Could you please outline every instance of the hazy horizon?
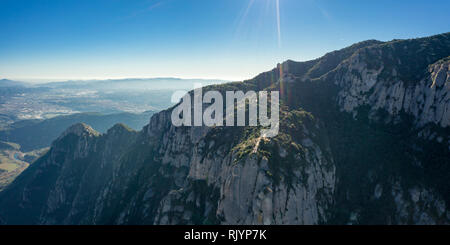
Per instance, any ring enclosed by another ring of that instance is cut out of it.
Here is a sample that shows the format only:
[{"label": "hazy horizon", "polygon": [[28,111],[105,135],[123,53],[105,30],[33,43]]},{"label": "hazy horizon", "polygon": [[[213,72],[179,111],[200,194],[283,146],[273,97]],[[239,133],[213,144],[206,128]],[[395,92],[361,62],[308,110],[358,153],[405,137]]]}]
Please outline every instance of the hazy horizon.
[{"label": "hazy horizon", "polygon": [[289,59],[299,61],[311,60],[331,51],[336,50],[367,39],[388,40],[421,37],[448,32],[450,2],[441,0],[432,3],[414,0],[405,4],[399,1],[387,1],[365,2],[351,0],[343,1],[317,0],[247,0],[207,1],[195,0],[189,1],[169,0],[109,1],[76,1],[72,0],[47,3],[5,0],[0,2],[0,54],[0,77],[16,80],[53,80],[106,79],[136,77],[165,77],[219,79],[237,81],[251,78],[264,71],[272,69],[276,64]]},{"label": "hazy horizon", "polygon": [[231,80],[216,78],[191,78],[169,77],[128,77],[106,78],[50,78],[16,78],[0,77],[0,81],[3,80],[7,80],[32,84],[36,84],[36,85],[40,84],[53,83],[64,82],[68,82],[99,81],[107,81],[112,80],[110,81],[121,80],[146,80],[167,79],[191,80],[210,81],[220,81],[227,82],[238,81],[236,80]]},{"label": "hazy horizon", "polygon": [[[276,67],[277,64],[284,62],[288,60],[292,60],[300,62],[312,60],[319,58],[331,52],[345,48],[356,43],[365,41],[370,40],[375,40],[385,42],[396,40],[396,38],[392,38],[387,40],[382,40],[373,38],[369,38],[371,39],[360,40],[356,42],[349,45],[337,48],[337,49],[325,51],[324,53],[319,55],[319,56],[304,60],[286,59],[273,64],[273,66],[248,77],[242,78],[233,78],[201,77],[188,77],[166,76],[158,76],[150,77],[140,76],[110,77],[77,77],[55,78],[39,78],[31,77],[22,78],[0,77],[0,80],[3,79],[22,82],[38,84],[47,83],[57,82],[80,81],[95,81],[116,80],[139,79],[171,79],[194,80],[207,80],[224,81],[228,82],[233,81],[241,81],[248,80],[253,78],[259,74],[270,70]],[[403,38],[406,39],[410,39],[423,38],[427,36],[416,36],[418,37]],[[432,36],[441,34],[446,32],[440,33],[435,33],[428,36]]]}]

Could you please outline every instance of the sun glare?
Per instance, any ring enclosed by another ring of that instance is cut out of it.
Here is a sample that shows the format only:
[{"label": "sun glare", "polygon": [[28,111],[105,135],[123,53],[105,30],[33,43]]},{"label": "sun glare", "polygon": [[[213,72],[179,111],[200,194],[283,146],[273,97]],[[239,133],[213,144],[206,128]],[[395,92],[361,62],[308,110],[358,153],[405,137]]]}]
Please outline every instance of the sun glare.
[{"label": "sun glare", "polygon": [[277,28],[278,44],[279,49],[281,46],[281,33],[280,16],[280,7],[279,0],[276,0],[276,8],[277,24]]},{"label": "sun glare", "polygon": [[[268,15],[274,15],[276,19],[274,20],[276,27],[276,33],[273,34],[276,35],[278,48],[281,48],[282,44],[281,26],[280,7],[280,0],[262,0],[258,1],[252,0],[248,0],[248,1],[241,13],[238,19],[236,30],[237,34],[242,34],[242,29],[244,25],[249,19],[252,14],[251,12],[257,11],[261,10],[258,20],[255,27],[256,31],[260,31],[260,25],[265,21],[262,19],[267,19]],[[263,10],[261,6],[266,6]],[[245,34],[249,31],[245,31],[243,33]]]}]

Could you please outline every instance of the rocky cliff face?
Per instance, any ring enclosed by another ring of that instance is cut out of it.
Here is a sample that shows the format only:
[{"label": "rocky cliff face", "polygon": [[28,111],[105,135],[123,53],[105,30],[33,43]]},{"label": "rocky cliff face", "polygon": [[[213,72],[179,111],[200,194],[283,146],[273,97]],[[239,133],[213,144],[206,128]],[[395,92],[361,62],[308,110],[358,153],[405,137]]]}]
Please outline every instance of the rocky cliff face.
[{"label": "rocky cliff face", "polygon": [[[416,126],[420,127],[429,123],[433,123],[445,128],[450,125],[450,96],[449,92],[450,88],[449,71],[450,60],[446,59],[440,60],[428,66],[426,75],[416,82],[403,81],[398,75],[396,67],[392,67],[390,76],[382,77],[386,66],[382,61],[376,68],[370,68],[364,59],[371,59],[367,55],[360,51],[340,65],[337,69],[347,70],[334,82],[342,88],[338,95],[338,102],[342,110],[357,115],[357,109],[364,105],[369,106],[372,113],[380,109],[384,110],[391,116],[390,120],[396,120],[399,113],[404,112],[414,117]],[[400,59],[396,62],[401,63]]]},{"label": "rocky cliff face", "polygon": [[121,125],[116,125],[105,134],[99,134],[86,125],[78,124],[70,128],[53,143],[51,150],[28,169],[10,186],[0,194],[0,222],[11,224],[444,224],[450,222],[450,191],[447,181],[450,176],[449,103],[450,33],[427,38],[389,42],[367,41],[328,54],[321,58],[306,62],[288,61],[248,81],[207,87],[206,90],[279,90],[281,95],[280,134],[273,138],[261,137],[259,127],[174,127],[170,121],[171,109],[155,114],[141,132],[134,132]]},{"label": "rocky cliff face", "polygon": [[2,208],[2,215],[11,224],[65,224],[80,223],[84,216],[92,213],[99,189],[104,188],[103,184],[112,174],[117,166],[116,162],[127,147],[135,138],[136,133],[119,124],[110,129],[107,134],[101,135],[86,124],[76,124],[65,131],[58,139],[54,141],[49,152],[36,161],[37,166],[30,166],[29,170],[23,172],[2,194],[2,205],[8,208]]},{"label": "rocky cliff face", "polygon": [[[200,216],[200,221],[217,222],[228,224],[284,224],[288,223],[313,224],[326,221],[326,210],[331,205],[335,179],[333,160],[329,156],[329,148],[320,149],[318,140],[313,136],[320,126],[309,117],[304,120],[311,120],[304,124],[297,122],[299,128],[282,127],[287,130],[296,130],[296,138],[292,137],[283,130],[283,137],[289,138],[286,142],[258,137],[254,132],[242,132],[249,129],[188,128],[184,129],[173,128],[167,120],[169,116],[164,113],[164,121],[157,117],[152,119],[148,133],[151,136],[160,134],[161,124],[166,124],[169,129],[162,137],[168,143],[156,146],[162,155],[161,163],[175,169],[186,168],[185,174],[180,176],[175,175],[174,184],[178,188],[170,191],[162,200],[156,212],[155,224],[169,224],[190,223]],[[298,120],[309,116],[298,114]],[[204,217],[211,217],[211,220],[202,220]],[[198,214],[198,208],[203,211]]]}]

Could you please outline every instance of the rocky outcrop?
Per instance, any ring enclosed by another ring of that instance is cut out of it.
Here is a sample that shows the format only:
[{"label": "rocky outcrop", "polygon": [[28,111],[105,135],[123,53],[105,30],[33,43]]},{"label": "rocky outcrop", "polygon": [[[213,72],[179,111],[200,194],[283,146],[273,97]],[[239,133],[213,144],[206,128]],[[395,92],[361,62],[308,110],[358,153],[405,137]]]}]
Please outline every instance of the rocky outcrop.
[{"label": "rocky outcrop", "polygon": [[114,171],[114,163],[123,153],[124,146],[130,143],[134,139],[136,132],[131,131],[120,125],[116,125],[105,135],[100,134],[87,125],[81,123],[74,125],[65,131],[58,139],[54,141],[50,150],[20,175],[1,195],[0,205],[9,208],[0,210],[0,216],[8,220],[8,224],[71,224],[81,222],[81,218],[92,211],[99,191]]},{"label": "rocky outcrop", "polygon": [[[326,211],[331,206],[335,179],[335,175],[332,160],[325,157],[317,143],[306,135],[306,130],[302,133],[306,136],[297,142],[293,139],[292,144],[296,143],[308,149],[304,151],[296,150],[286,151],[280,142],[264,138],[243,139],[239,146],[232,143],[216,145],[224,137],[229,138],[230,132],[212,132],[207,128],[190,128],[187,133],[176,129],[168,130],[174,134],[163,136],[172,143],[160,150],[164,155],[162,162],[176,168],[185,167],[189,168],[187,175],[174,181],[180,189],[171,192],[162,200],[161,205],[156,213],[155,224],[167,224],[192,223],[192,217],[197,209],[204,205],[203,217],[213,216],[217,218],[219,223],[226,224],[314,224],[323,223],[327,221]],[[286,172],[276,176],[272,172],[276,169],[282,168],[283,160],[274,160],[281,158],[288,159],[293,167],[293,172]],[[204,189],[197,190],[194,183],[204,183],[204,187],[211,189],[210,196],[206,197],[203,205],[201,201]],[[268,155],[261,154],[254,147],[259,144],[263,148],[267,147],[274,151]],[[238,155],[248,147],[252,148],[251,154],[242,156]],[[162,127],[154,125],[157,131]],[[282,181],[274,179],[282,177]]]},{"label": "rocky outcrop", "polygon": [[[450,53],[445,48],[450,45],[449,35],[442,35],[438,38],[434,38],[429,41],[420,43],[416,40],[394,42],[390,44],[376,45],[363,48],[354,53],[351,57],[340,64],[335,71],[328,74],[328,79],[332,79],[341,88],[337,97],[338,103],[343,111],[349,112],[356,116],[358,109],[364,106],[368,106],[373,114],[379,110],[386,111],[390,116],[389,121],[396,121],[402,112],[413,117],[418,128],[430,123],[436,124],[444,128],[450,126],[450,97],[449,70],[450,62],[449,58]],[[414,52],[416,45],[420,45],[420,49]],[[435,54],[436,50],[442,51],[439,55]],[[414,63],[408,66],[405,62]]]},{"label": "rocky outcrop", "polygon": [[[408,84],[400,80],[396,81],[380,79],[381,72],[384,68],[383,64],[378,70],[370,70],[362,60],[361,54],[357,54],[341,66],[348,70],[336,83],[343,88],[339,93],[338,98],[338,102],[343,111],[349,112],[356,116],[358,108],[365,105],[369,105],[373,113],[381,109],[391,114],[393,121],[402,112],[413,116],[416,120],[416,125],[420,127],[430,123],[438,124],[442,127],[450,126],[450,86],[449,73],[450,59],[441,60],[431,65],[428,69],[428,75],[415,84]],[[392,75],[395,76],[395,68]]]},{"label": "rocky outcrop", "polygon": [[[115,196],[127,197],[129,201],[118,215],[110,218],[119,224],[139,223],[160,224],[206,224],[210,223],[231,224],[312,224],[323,223],[327,221],[326,213],[332,204],[335,176],[332,159],[325,156],[318,144],[308,131],[314,131],[304,124],[301,129],[303,137],[292,141],[286,146],[278,141],[258,137],[242,138],[242,132],[246,128],[174,127],[170,121],[170,111],[164,111],[154,116],[149,125],[144,130],[141,144],[153,151],[151,159],[133,163],[138,165],[132,171],[122,170],[117,177],[125,182],[111,182],[109,193],[115,193],[112,197],[107,196],[104,202],[113,202]],[[151,181],[143,181],[138,189],[130,190],[124,188],[144,174],[155,180],[164,181],[164,188]],[[282,170],[284,161],[289,161],[292,172]],[[269,153],[261,154],[262,149],[255,148],[256,141],[263,141],[258,144]],[[297,142],[298,147],[289,151],[284,149]],[[99,223],[104,219],[100,214]]]}]

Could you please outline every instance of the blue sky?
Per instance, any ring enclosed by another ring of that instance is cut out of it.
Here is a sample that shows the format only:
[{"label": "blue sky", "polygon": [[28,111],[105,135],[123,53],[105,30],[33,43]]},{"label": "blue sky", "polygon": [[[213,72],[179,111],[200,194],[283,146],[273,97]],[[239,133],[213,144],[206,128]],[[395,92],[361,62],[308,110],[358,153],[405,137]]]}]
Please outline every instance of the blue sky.
[{"label": "blue sky", "polygon": [[0,0],[0,78],[27,80],[102,79],[107,78],[148,77],[215,78],[235,80],[247,79],[272,68],[279,62],[289,59],[301,61],[316,58],[326,53],[366,39],[389,40],[393,39],[421,37],[450,31],[450,0],[425,1],[413,0],[405,1],[379,0],[375,1],[357,0],[277,0],[265,0],[75,0],[14,0],[10,1]]}]

